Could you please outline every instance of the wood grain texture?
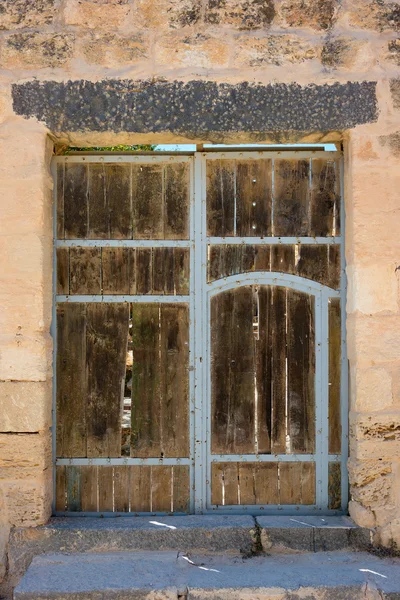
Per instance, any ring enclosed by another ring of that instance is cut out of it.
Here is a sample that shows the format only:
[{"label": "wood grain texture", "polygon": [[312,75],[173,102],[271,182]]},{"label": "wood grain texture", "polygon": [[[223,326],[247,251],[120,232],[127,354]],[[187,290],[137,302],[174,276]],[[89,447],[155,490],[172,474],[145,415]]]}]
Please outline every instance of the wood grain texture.
[{"label": "wood grain texture", "polygon": [[130,294],[131,258],[133,253],[131,248],[106,247],[101,250],[102,258],[102,284],[103,294]]},{"label": "wood grain texture", "polygon": [[65,239],[82,239],[86,238],[88,231],[88,166],[83,164],[71,163],[65,164],[63,193],[64,193],[63,201],[64,211],[64,231]]},{"label": "wood grain texture", "polygon": [[164,170],[164,178],[165,194],[164,198],[165,208],[164,217],[165,221],[164,228],[164,234],[166,239],[189,239],[189,201],[190,183],[189,179],[190,175],[189,167],[189,163],[178,163],[167,165]]},{"label": "wood grain texture", "polygon": [[190,513],[190,470],[189,466],[180,466],[172,466],[173,486],[173,512],[178,513]]},{"label": "wood grain texture", "polygon": [[117,466],[113,467],[114,483],[114,508],[115,512],[129,512],[129,499],[130,477],[130,467],[126,465],[122,466]]},{"label": "wood grain texture", "polygon": [[271,453],[286,453],[286,416],[285,412],[286,398],[286,362],[287,352],[286,321],[286,289],[279,287],[273,287],[272,291],[271,314],[270,319],[272,366],[271,390],[273,415],[271,433]]},{"label": "wood grain texture", "polygon": [[98,493],[98,467],[94,465],[87,466],[80,466],[81,482],[81,510],[86,512],[97,512],[98,508],[98,501],[97,497]]},{"label": "wood grain texture", "polygon": [[56,511],[65,511],[67,506],[66,483],[66,466],[56,466],[56,490],[55,505]]},{"label": "wood grain texture", "polygon": [[130,508],[131,512],[151,512],[151,466],[132,466],[130,469]]},{"label": "wood grain texture", "polygon": [[328,508],[334,510],[341,509],[341,464],[339,463],[330,462],[328,468]]},{"label": "wood grain texture", "polygon": [[109,222],[108,222],[111,239],[132,239],[132,208],[131,185],[131,165],[127,164],[106,164],[105,169],[106,177],[105,181],[106,189],[106,196],[108,204],[109,216]]},{"label": "wood grain texture", "polygon": [[340,235],[340,185],[339,162],[325,159],[317,159],[313,158],[312,162],[311,207],[311,222],[310,235],[315,236],[325,236]]},{"label": "wood grain texture", "polygon": [[69,248],[57,248],[56,252],[57,272],[56,285],[57,294],[69,295]]},{"label": "wood grain texture", "polygon": [[96,248],[70,247],[70,293],[75,294],[88,295],[101,294],[101,248]]},{"label": "wood grain texture", "polygon": [[274,195],[275,204],[274,209],[274,235],[279,236],[304,236],[308,235],[309,229],[309,160],[287,159],[275,159],[275,166]]},{"label": "wood grain texture", "polygon": [[110,229],[109,212],[109,205],[106,190],[106,171],[104,163],[92,163],[88,165],[88,226],[87,239],[110,239],[111,235]]},{"label": "wood grain texture", "polygon": [[107,466],[97,466],[98,474],[98,493],[99,511],[109,512],[113,512],[113,467]]},{"label": "wood grain texture", "polygon": [[329,331],[329,433],[329,454],[341,454],[341,439],[342,435],[341,426],[341,304],[339,298],[331,298],[328,307]]},{"label": "wood grain texture", "polygon": [[163,208],[163,170],[162,165],[133,165],[132,170],[132,191],[133,213],[133,235],[134,239],[163,239],[164,235]]},{"label": "wood grain texture", "polygon": [[65,235],[64,216],[64,196],[65,174],[65,163],[58,163],[56,170],[56,177],[57,181],[56,186],[56,231],[57,239],[64,239]]},{"label": "wood grain texture", "polygon": [[207,161],[206,174],[207,220],[207,235],[212,236],[228,236],[234,234],[235,194],[235,160],[211,160]]},{"label": "wood grain texture", "polygon": [[236,230],[238,236],[264,236],[271,235],[272,181],[272,160],[261,159],[259,160],[238,160],[236,164],[236,213],[237,217]]},{"label": "wood grain texture", "polygon": [[172,467],[168,466],[151,466],[151,510],[157,512],[172,512]]},{"label": "wood grain texture", "polygon": [[258,451],[261,453],[271,453],[272,419],[272,347],[273,343],[271,325],[271,316],[272,290],[270,286],[259,286],[257,290],[258,334],[254,341],[255,347],[256,376],[257,396],[257,419],[258,429],[257,433],[258,441]]}]

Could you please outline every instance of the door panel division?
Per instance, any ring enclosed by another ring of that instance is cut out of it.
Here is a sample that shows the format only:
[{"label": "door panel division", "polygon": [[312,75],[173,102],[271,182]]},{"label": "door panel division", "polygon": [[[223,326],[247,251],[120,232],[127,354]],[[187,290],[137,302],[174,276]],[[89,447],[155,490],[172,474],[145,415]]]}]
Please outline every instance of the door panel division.
[{"label": "door panel division", "polygon": [[54,158],[55,200],[54,305],[53,332],[55,346],[54,407],[55,515],[224,513],[275,514],[329,514],[347,509],[346,445],[347,383],[343,310],[345,290],[343,236],[342,158],[340,152],[306,151],[256,152],[211,152],[184,155],[74,155]]}]

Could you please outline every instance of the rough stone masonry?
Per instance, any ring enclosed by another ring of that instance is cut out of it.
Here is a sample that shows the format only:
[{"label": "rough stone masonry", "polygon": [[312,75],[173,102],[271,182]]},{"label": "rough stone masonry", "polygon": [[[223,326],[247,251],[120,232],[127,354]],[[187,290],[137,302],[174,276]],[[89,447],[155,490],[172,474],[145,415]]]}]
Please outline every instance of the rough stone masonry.
[{"label": "rough stone masonry", "polygon": [[357,523],[375,529],[375,543],[387,546],[400,543],[400,237],[399,233],[400,201],[400,3],[392,0],[109,0],[1,0],[0,9],[0,176],[1,180],[0,273],[0,578],[5,574],[9,527],[42,524],[50,517],[52,496],[51,416],[52,342],[50,331],[52,296],[52,235],[50,162],[54,142],[75,145],[113,145],[119,143],[318,141],[343,142],[345,152],[346,250],[348,285],[347,328],[350,375],[350,513]]}]

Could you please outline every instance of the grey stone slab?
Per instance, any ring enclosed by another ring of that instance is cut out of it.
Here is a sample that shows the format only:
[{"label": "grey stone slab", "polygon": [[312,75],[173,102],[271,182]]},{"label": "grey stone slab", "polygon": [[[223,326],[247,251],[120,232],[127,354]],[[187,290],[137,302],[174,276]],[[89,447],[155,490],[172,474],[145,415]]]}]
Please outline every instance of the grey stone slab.
[{"label": "grey stone slab", "polygon": [[246,82],[235,84],[196,80],[188,81],[142,81],[109,79],[96,82],[81,80],[64,82],[48,81],[31,81],[12,85],[13,106],[15,113],[27,117],[35,117],[46,124],[52,132],[99,131],[150,133],[169,132],[191,136],[209,135],[214,132],[225,133],[296,132],[320,132],[346,129],[377,120],[376,82],[370,81],[301,86],[295,83],[256,84]]},{"label": "grey stone slab", "polygon": [[366,550],[371,544],[371,533],[368,529],[359,527],[347,516],[333,516],[319,517],[315,516],[291,517],[281,516],[283,517],[257,517],[256,521],[261,529],[261,542],[265,552],[290,550],[315,552],[322,551],[330,551],[350,549]]},{"label": "grey stone slab", "polygon": [[377,590],[386,598],[396,599],[400,592],[400,559],[381,559],[366,553],[356,552],[336,552],[266,556],[247,559],[217,555],[190,555],[189,562],[182,554],[174,552],[134,552],[130,553],[76,554],[71,556],[59,554],[36,557],[14,593],[14,600],[76,600],[80,599],[93,600],[155,598],[162,600],[176,600],[178,594],[188,593],[188,599],[237,600],[248,597],[285,599],[289,600],[321,598],[322,591],[324,600],[355,600],[359,598],[375,598],[366,593],[367,589]]}]

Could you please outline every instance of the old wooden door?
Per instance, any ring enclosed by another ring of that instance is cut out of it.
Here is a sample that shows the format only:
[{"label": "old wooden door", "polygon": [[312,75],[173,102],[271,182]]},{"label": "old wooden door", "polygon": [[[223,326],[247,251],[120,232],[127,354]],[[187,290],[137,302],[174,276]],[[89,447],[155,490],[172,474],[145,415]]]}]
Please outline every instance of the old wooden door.
[{"label": "old wooden door", "polygon": [[53,333],[56,344],[55,401],[55,514],[110,513],[277,513],[326,513],[346,508],[346,367],[342,308],[344,288],[342,239],[341,158],[339,153],[274,152],[197,153],[193,155],[73,156],[55,158],[56,197],[55,308]]}]

